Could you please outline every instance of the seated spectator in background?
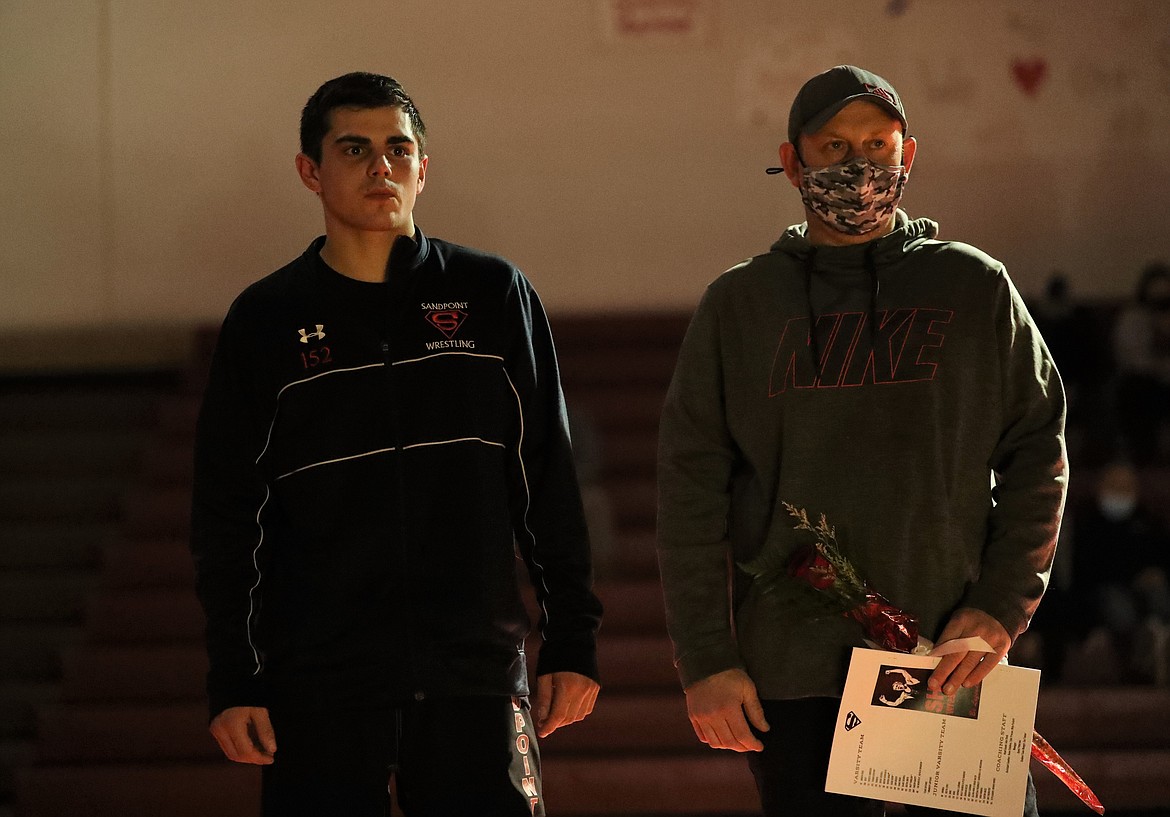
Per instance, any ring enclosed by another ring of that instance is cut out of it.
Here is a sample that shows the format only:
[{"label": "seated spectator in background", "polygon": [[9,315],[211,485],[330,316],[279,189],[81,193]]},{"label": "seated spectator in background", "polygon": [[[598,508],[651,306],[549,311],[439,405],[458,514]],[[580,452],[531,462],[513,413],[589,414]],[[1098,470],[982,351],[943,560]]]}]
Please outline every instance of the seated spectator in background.
[{"label": "seated spectator in background", "polygon": [[1163,433],[1163,426],[1170,418],[1170,266],[1155,262],[1146,267],[1136,287],[1136,302],[1126,307],[1120,315],[1113,334],[1113,346],[1119,371],[1116,392],[1118,423],[1129,456],[1139,465],[1170,459]]},{"label": "seated spectator in background", "polygon": [[1074,396],[1073,391],[1080,388],[1089,372],[1094,356],[1090,335],[1084,330],[1087,320],[1085,307],[1075,302],[1070,294],[1071,290],[1067,276],[1059,271],[1054,271],[1049,278],[1042,297],[1028,304],[1030,311],[1057,365],[1071,405]]},{"label": "seated spectator in background", "polygon": [[1066,631],[1082,635],[1095,626],[1104,626],[1112,637],[1120,661],[1122,680],[1136,682],[1154,681],[1152,643],[1170,624],[1170,589],[1166,578],[1170,572],[1170,537],[1165,524],[1140,501],[1139,475],[1129,463],[1116,462],[1103,469],[1093,504],[1073,509],[1072,515],[1070,604],[1064,605]]},{"label": "seated spectator in background", "polygon": [[[1059,270],[1053,270],[1041,295],[1029,300],[1028,307],[1057,365],[1066,393],[1068,408],[1067,442],[1071,460],[1083,464],[1089,448],[1109,448],[1112,442],[1105,439],[1112,434],[1110,429],[1100,429],[1100,418],[1108,412],[1107,396],[1096,384],[1107,381],[1112,373],[1112,363],[1108,351],[1108,329],[1094,315],[1094,310],[1073,296],[1068,277]],[[1101,445],[1094,446],[1100,436]]]}]

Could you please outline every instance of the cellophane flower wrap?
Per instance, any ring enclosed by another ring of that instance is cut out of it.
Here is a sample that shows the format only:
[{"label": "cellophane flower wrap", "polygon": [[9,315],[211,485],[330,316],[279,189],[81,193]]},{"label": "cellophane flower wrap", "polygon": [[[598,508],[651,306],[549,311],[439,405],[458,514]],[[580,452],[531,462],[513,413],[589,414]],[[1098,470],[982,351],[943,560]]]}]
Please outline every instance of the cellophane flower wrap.
[{"label": "cellophane flower wrap", "polygon": [[[835,528],[829,524],[824,514],[820,515],[816,525],[811,524],[806,510],[784,502],[783,506],[796,521],[793,529],[813,533],[815,541],[802,545],[787,558],[780,557],[775,550],[766,550],[754,559],[738,565],[759,583],[763,593],[774,593],[781,582],[793,581],[809,590],[808,597],[821,612],[835,612],[853,619],[860,625],[867,641],[880,648],[901,653],[928,654],[934,645],[920,636],[918,620],[873,589],[859,576],[851,563],[842,553],[838,545]],[[1097,797],[1073,769],[1039,733],[1033,730],[1031,755],[1053,773],[1093,811],[1103,815],[1104,808]]]},{"label": "cellophane flower wrap", "polygon": [[811,605],[823,612],[839,612],[857,621],[869,641],[884,649],[907,653],[919,651],[920,644],[918,623],[915,618],[894,605],[862,579],[838,546],[835,529],[822,513],[815,526],[811,524],[807,512],[788,503],[783,503],[786,510],[797,522],[794,529],[812,532],[816,540],[800,546],[788,559],[777,559],[773,552],[767,552],[740,567],[762,585],[763,592],[774,590],[778,582],[795,579],[821,598],[808,597]]}]

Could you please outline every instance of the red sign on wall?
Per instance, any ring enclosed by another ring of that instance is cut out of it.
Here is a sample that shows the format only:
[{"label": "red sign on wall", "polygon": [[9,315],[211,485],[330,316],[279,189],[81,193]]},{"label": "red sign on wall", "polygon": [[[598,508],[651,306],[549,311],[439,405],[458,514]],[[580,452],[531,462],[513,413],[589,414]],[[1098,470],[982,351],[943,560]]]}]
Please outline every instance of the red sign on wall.
[{"label": "red sign on wall", "polygon": [[712,31],[714,0],[604,0],[605,26],[610,39],[622,41],[669,40],[683,40],[690,41],[707,39]]}]

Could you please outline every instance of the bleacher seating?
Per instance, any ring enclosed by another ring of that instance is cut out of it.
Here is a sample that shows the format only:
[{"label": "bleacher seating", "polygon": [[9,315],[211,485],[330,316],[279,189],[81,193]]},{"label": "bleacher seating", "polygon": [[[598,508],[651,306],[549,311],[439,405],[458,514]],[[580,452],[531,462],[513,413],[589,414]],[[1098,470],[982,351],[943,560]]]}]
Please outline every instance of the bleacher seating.
[{"label": "bleacher seating", "polygon": [[[203,682],[202,618],[192,590],[192,570],[186,546],[192,436],[209,334],[191,377],[156,404],[150,437],[141,444],[136,479],[120,487],[116,529],[60,536],[95,572],[78,587],[79,607],[69,614],[86,626],[66,639],[59,686],[36,699],[38,737],[19,780],[17,817],[195,817],[256,815],[258,770],[225,761],[207,732]],[[604,688],[592,718],[558,732],[542,743],[545,793],[551,813],[562,815],[743,815],[757,813],[754,789],[743,758],[699,745],[691,732],[665,632],[654,545],[654,456],[658,414],[687,317],[680,315],[632,315],[554,319],[565,389],[575,429],[582,429],[584,475],[598,541],[598,592],[608,609],[600,643]],[[1170,690],[1150,688],[1056,689],[1043,694],[1036,725],[1094,787],[1112,813],[1170,810]],[[1046,814],[1081,809],[1054,779],[1043,770],[1035,772]],[[58,501],[81,508],[93,491],[61,492]],[[11,495],[13,508],[32,502],[32,489]]]}]

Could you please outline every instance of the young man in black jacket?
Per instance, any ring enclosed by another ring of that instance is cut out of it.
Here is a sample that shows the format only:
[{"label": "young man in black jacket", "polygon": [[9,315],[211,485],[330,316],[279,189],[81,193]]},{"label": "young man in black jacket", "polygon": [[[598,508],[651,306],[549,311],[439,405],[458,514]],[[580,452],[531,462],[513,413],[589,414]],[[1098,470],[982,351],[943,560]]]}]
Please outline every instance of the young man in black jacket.
[{"label": "young man in black jacket", "polygon": [[[591,590],[590,554],[551,336],[539,298],[519,270],[500,258],[426,236],[414,225],[413,206],[426,178],[425,127],[409,95],[390,77],[354,72],[327,82],[309,100],[302,115],[298,173],[322,202],[326,231],[295,261],[246,289],[230,308],[218,340],[198,425],[191,542],[207,624],[211,731],[230,760],[264,765],[263,799],[265,815],[383,815],[389,808],[387,781],[394,776],[399,806],[408,815],[543,814],[536,739],[590,714],[598,691],[595,644],[601,609]],[[516,555],[523,559],[537,594],[542,644],[531,711],[524,641],[530,627],[517,580]]]}]

